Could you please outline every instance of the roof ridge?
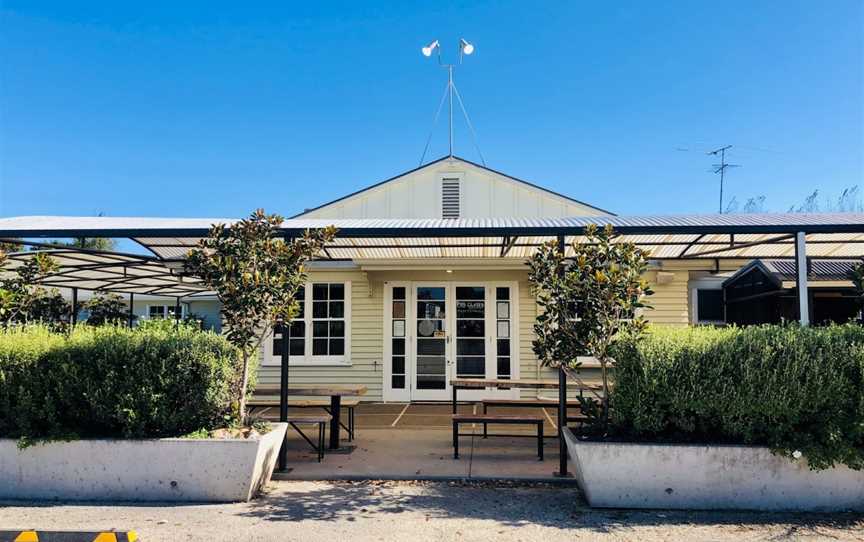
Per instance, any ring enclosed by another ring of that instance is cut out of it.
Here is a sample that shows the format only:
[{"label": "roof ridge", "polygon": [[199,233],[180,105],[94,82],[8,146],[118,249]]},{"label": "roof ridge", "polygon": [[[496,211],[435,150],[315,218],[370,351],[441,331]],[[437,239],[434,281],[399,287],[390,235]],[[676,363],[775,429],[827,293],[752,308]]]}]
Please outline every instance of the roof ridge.
[{"label": "roof ridge", "polygon": [[398,179],[447,160],[457,160],[467,164],[487,171],[552,195],[606,214],[610,216],[617,216],[617,214],[599,207],[565,195],[525,180],[502,172],[456,155],[447,155],[430,162],[365,187],[333,200],[288,217],[292,219],[300,218],[309,213],[348,199]]}]

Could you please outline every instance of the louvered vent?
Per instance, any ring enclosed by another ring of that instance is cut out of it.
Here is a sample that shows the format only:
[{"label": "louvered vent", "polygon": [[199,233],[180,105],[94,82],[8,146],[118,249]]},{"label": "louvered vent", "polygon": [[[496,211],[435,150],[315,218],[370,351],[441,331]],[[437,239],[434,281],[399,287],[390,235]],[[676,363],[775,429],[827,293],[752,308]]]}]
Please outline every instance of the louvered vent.
[{"label": "louvered vent", "polygon": [[442,218],[448,219],[456,219],[460,217],[460,208],[461,204],[460,191],[460,178],[442,178]]}]

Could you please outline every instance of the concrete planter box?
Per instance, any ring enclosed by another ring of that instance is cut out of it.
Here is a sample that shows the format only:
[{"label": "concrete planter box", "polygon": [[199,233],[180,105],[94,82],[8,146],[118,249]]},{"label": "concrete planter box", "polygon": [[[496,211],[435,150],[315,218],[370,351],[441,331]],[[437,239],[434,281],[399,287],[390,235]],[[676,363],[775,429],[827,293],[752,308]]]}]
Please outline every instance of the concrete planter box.
[{"label": "concrete planter box", "polygon": [[259,439],[209,439],[85,440],[37,444],[19,451],[16,440],[0,438],[0,499],[166,501],[229,502],[250,500],[270,480],[288,424],[273,424],[273,429]]},{"label": "concrete planter box", "polygon": [[814,511],[864,510],[864,471],[855,471],[843,466],[819,471],[810,470],[805,460],[795,461],[772,454],[768,448],[744,446],[711,446],[589,442],[577,440],[569,429],[564,429],[572,471],[576,476],[589,504],[593,507],[616,508],[783,510]]}]

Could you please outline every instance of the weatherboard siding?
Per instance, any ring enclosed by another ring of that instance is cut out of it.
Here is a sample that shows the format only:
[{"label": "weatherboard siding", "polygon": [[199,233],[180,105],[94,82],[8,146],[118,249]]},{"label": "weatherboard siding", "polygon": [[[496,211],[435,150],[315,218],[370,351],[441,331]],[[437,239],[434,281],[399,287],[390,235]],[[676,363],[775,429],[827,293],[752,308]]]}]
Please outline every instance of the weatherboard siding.
[{"label": "weatherboard siding", "polygon": [[[363,400],[381,400],[383,377],[382,357],[383,339],[383,300],[381,287],[371,287],[365,273],[358,270],[342,271],[309,272],[309,282],[351,282],[350,361],[350,365],[290,365],[289,380],[291,385],[310,384],[365,384],[369,390]],[[259,374],[259,385],[279,386],[279,364],[269,364],[262,359]],[[262,353],[268,350],[264,348]]]},{"label": "weatherboard siding", "polygon": [[[555,370],[540,366],[533,351],[533,328],[538,311],[525,271],[517,270],[457,271],[450,275],[439,269],[404,271],[364,271],[352,269],[343,271],[312,271],[309,276],[310,282],[351,282],[350,365],[291,365],[289,376],[291,384],[365,384],[369,390],[362,400],[379,401],[383,399],[383,367],[384,315],[383,298],[385,283],[389,281],[518,281],[518,350],[519,378],[557,378]],[[647,300],[654,308],[645,310],[644,314],[651,323],[661,325],[687,325],[689,318],[688,291],[689,269],[672,270],[667,267],[661,272],[666,274],[667,283],[657,283],[657,271],[650,271],[646,276],[656,293]],[[279,365],[272,360],[260,366],[259,384],[276,387],[279,382]],[[590,381],[599,380],[599,371],[585,370],[583,376]],[[521,396],[532,397],[535,392],[525,389]]]},{"label": "weatherboard siding", "polygon": [[[654,292],[652,296],[647,297],[645,302],[653,308],[644,309],[643,314],[650,323],[660,325],[687,325],[689,321],[688,285],[689,277],[689,270],[665,270],[661,272],[652,271],[647,274],[647,278]],[[662,273],[669,281],[658,281],[657,274]]]}]

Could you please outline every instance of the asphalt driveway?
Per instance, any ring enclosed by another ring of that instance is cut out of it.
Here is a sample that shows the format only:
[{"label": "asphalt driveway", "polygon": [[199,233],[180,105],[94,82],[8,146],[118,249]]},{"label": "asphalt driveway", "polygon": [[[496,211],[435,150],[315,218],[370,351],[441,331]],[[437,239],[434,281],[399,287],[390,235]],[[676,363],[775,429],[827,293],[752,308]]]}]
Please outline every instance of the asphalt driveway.
[{"label": "asphalt driveway", "polygon": [[135,529],[143,542],[156,540],[245,541],[361,542],[370,541],[514,541],[635,540],[646,541],[677,540],[819,540],[848,541],[864,539],[864,517],[859,514],[775,514],[743,512],[696,512],[591,510],[585,506],[576,488],[536,484],[509,484],[437,482],[351,482],[285,481],[273,483],[266,495],[250,503],[215,505],[12,503],[0,504],[0,530],[22,528],[76,530]]}]

